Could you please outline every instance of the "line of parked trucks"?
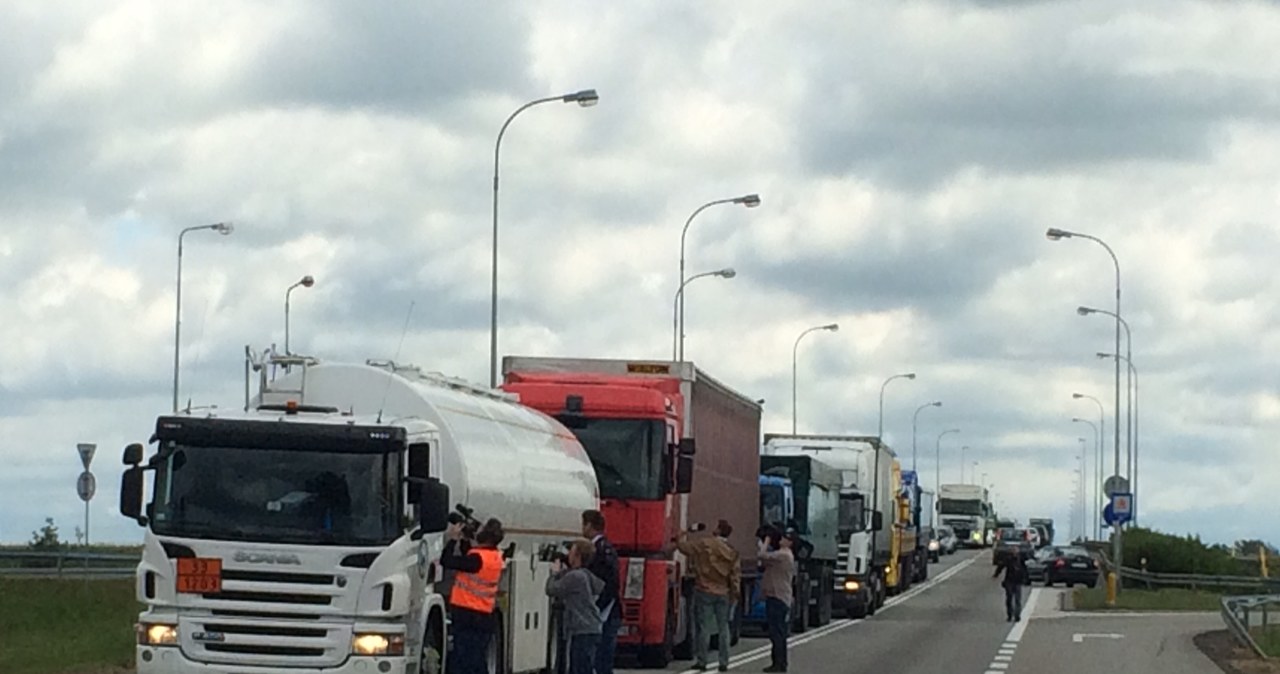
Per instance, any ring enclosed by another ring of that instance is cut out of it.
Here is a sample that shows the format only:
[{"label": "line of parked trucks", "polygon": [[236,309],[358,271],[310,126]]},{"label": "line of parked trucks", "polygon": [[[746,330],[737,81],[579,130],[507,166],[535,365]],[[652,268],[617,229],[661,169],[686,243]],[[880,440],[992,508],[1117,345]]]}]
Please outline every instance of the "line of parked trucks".
[{"label": "line of parked trucks", "polygon": [[[801,535],[793,626],[800,631],[828,623],[836,616],[861,617],[875,613],[888,597],[927,579],[934,497],[879,438],[873,436],[761,434],[761,406],[687,362],[506,357],[500,391],[388,361],[342,364],[268,353],[259,357],[246,348],[244,412],[191,412],[162,416],[156,422],[150,457],[140,443],[125,448],[120,511],[147,529],[138,576],[138,672],[200,672],[440,672],[448,641],[446,577],[437,564],[448,519],[461,511],[504,521],[508,562],[498,601],[499,632],[488,658],[492,672],[550,671],[557,659],[557,613],[542,591],[557,547],[577,535],[582,510],[600,508],[620,558],[620,652],[654,668],[688,655],[691,641],[691,574],[671,541],[696,523],[726,519],[735,526],[731,543],[742,555],[744,587],[736,627],[761,622],[756,527],[782,525]],[[985,542],[986,494],[943,484],[936,512],[971,544]],[[251,372],[258,372],[258,395],[249,397]]]}]

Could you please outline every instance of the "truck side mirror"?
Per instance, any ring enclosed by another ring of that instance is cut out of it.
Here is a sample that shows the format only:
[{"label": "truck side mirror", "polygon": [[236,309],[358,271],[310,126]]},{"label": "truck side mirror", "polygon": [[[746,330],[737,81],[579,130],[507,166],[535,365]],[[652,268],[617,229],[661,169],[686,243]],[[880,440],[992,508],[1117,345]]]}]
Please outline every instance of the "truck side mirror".
[{"label": "truck side mirror", "polygon": [[125,447],[123,454],[123,465],[136,466],[142,462],[144,450],[143,445],[136,443],[132,443]]},{"label": "truck side mirror", "polygon": [[883,514],[879,511],[872,511],[871,516],[871,531],[878,532],[883,530]]},{"label": "truck side mirror", "polygon": [[126,470],[122,475],[119,508],[121,514],[137,521],[140,525],[145,526],[146,520],[142,515],[144,469],[135,465]]},{"label": "truck side mirror", "polygon": [[419,513],[419,528],[422,533],[436,533],[444,531],[448,526],[448,516],[451,511],[449,487],[436,478],[430,478],[416,484],[420,492]]},{"label": "truck side mirror", "polygon": [[678,451],[681,456],[688,457],[693,457],[696,453],[696,443],[694,438],[682,438],[679,443],[678,447]]},{"label": "truck side mirror", "polygon": [[694,462],[691,456],[683,455],[677,456],[676,471],[676,487],[675,492],[679,494],[687,494],[692,491],[692,487],[694,471]]},{"label": "truck side mirror", "polygon": [[423,499],[423,486],[429,477],[429,444],[420,443],[408,446],[407,457],[408,464],[407,471],[408,475],[407,484],[407,503],[412,504],[421,504]]}]

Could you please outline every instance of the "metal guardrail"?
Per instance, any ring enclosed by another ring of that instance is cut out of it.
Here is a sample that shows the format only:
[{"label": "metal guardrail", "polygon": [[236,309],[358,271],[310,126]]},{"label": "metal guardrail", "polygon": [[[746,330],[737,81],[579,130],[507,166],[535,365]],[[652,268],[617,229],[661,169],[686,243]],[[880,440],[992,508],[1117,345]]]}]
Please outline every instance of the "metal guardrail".
[{"label": "metal guardrail", "polygon": [[1195,574],[1154,573],[1125,567],[1121,571],[1121,577],[1127,587],[1132,587],[1136,584],[1144,585],[1150,588],[1157,587],[1181,587],[1196,590],[1207,588],[1256,590],[1262,592],[1280,592],[1280,579],[1275,579],[1251,576],[1239,576]]},{"label": "metal guardrail", "polygon": [[[1271,616],[1274,612],[1280,619],[1280,593],[1269,595],[1231,596],[1222,597],[1222,616],[1228,630],[1241,645],[1251,649],[1262,658],[1270,657],[1259,645],[1252,635],[1252,629],[1257,626],[1267,630],[1271,625]],[[1255,625],[1253,621],[1258,615],[1262,620]]]},{"label": "metal guardrail", "polygon": [[71,577],[80,578],[128,578],[133,576],[140,559],[140,554],[84,552],[80,550],[24,551],[0,550],[0,577],[15,577],[30,578],[34,577],[55,578]]}]

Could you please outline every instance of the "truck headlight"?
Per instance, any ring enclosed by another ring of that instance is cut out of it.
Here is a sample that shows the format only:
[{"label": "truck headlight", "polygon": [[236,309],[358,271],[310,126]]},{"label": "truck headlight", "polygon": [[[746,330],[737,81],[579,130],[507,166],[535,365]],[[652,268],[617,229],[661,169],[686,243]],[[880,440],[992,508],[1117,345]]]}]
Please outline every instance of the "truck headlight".
[{"label": "truck headlight", "polygon": [[935,540],[929,542],[928,549],[931,551],[935,551],[939,550],[940,546],[939,542]]},{"label": "truck headlight", "polygon": [[644,593],[645,567],[645,558],[628,558],[627,562],[625,583],[623,585],[623,598],[629,600],[642,600]]},{"label": "truck headlight", "polygon": [[844,590],[850,592],[855,592],[860,588],[860,584],[854,580],[846,580],[844,583]]},{"label": "truck headlight", "polygon": [[404,634],[378,633],[362,633],[354,635],[352,643],[352,653],[356,655],[377,656],[392,656],[404,654]]},{"label": "truck headlight", "polygon": [[150,646],[169,646],[178,644],[178,632],[177,625],[165,623],[138,623],[135,627],[138,644]]}]

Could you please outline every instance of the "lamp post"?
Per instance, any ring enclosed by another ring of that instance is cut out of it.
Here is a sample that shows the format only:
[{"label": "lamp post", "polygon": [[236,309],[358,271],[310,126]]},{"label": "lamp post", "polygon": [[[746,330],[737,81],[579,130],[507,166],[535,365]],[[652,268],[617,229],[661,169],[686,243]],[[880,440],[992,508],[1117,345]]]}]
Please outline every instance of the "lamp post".
[{"label": "lamp post", "polygon": [[180,370],[181,312],[182,305],[182,275],[183,243],[185,235],[190,232],[206,230],[215,231],[222,235],[230,235],[234,229],[232,222],[220,222],[206,225],[188,227],[181,230],[178,238],[175,325],[172,406],[174,414],[178,411],[179,405]]},{"label": "lamp post", "polygon": [[884,397],[886,388],[889,383],[897,379],[905,379],[914,380],[916,376],[915,373],[904,373],[891,376],[885,380],[880,388],[879,403],[879,409],[877,433],[877,437],[883,444]]},{"label": "lamp post", "polygon": [[284,343],[286,355],[291,355],[290,344],[290,302],[291,294],[295,288],[299,287],[312,288],[315,281],[312,275],[307,275],[287,288],[285,302],[285,336]]},{"label": "lamp post", "polygon": [[[751,208],[757,207],[762,203],[759,195],[754,193],[733,198],[714,200],[706,203],[697,208],[686,221],[682,229],[680,241],[679,280],[679,287],[683,287],[685,282],[686,240],[687,233],[694,219],[703,211],[710,207],[725,204],[736,204]],[[678,351],[672,360],[683,361],[684,355],[683,349],[684,331],[684,304],[683,297],[681,294],[678,306],[678,325],[677,330],[679,345]]]},{"label": "lamp post", "polygon": [[[1053,241],[1077,237],[1095,242],[1103,247],[1113,260],[1116,278],[1115,291],[1116,306],[1115,315],[1117,317],[1115,329],[1115,352],[1120,353],[1120,342],[1121,324],[1119,318],[1122,314],[1121,305],[1121,273],[1118,259],[1111,247],[1100,238],[1087,234],[1054,228],[1046,230],[1046,237]],[[1120,408],[1120,381],[1121,377],[1119,360],[1117,360],[1115,370],[1115,392],[1114,415],[1115,422],[1114,437],[1114,474],[1120,474],[1120,434],[1119,430]],[[1123,527],[1116,527],[1112,541],[1113,557],[1116,568],[1123,568]],[[1117,589],[1123,584],[1118,580]]]},{"label": "lamp post", "polygon": [[[889,383],[897,379],[915,379],[915,373],[903,373],[889,376],[880,386],[878,423],[876,440],[878,445],[873,464],[873,490],[872,495],[873,503],[879,504],[879,477],[880,473],[879,468],[881,452],[880,447],[884,446],[883,431],[884,405],[884,394]],[[872,549],[875,549],[875,543],[877,534],[872,532]]]},{"label": "lamp post", "polygon": [[1072,394],[1074,399],[1087,399],[1092,401],[1097,405],[1099,412],[1098,439],[1097,455],[1094,484],[1095,488],[1094,511],[1093,526],[1100,541],[1102,537],[1101,505],[1104,468],[1105,438],[1105,410],[1100,400],[1093,396],[1076,392]]},{"label": "lamp post", "polygon": [[576,103],[581,107],[591,107],[598,103],[599,97],[595,89],[586,89],[564,95],[542,98],[530,101],[515,110],[505,121],[501,127],[495,143],[493,185],[492,228],[491,296],[490,375],[490,387],[496,389],[498,376],[497,343],[498,228],[499,184],[499,165],[501,142],[509,125],[522,112],[537,105],[553,102]]},{"label": "lamp post", "polygon": [[673,360],[682,359],[682,351],[677,358],[677,334],[680,330],[679,319],[679,310],[681,306],[685,287],[697,279],[714,276],[732,280],[736,276],[736,272],[732,267],[719,270],[704,272],[695,275],[684,280],[677,291],[673,303]]},{"label": "lamp post", "polygon": [[938,435],[935,450],[935,493],[939,495],[938,498],[940,498],[940,477],[941,473],[940,454],[940,446],[942,438],[948,434],[955,433],[959,433],[961,429],[950,429],[943,432]]},{"label": "lamp post", "polygon": [[969,448],[970,447],[966,445],[961,447],[961,452],[960,469],[960,473],[959,484],[965,484],[964,479],[964,470],[966,458],[966,454]]},{"label": "lamp post", "polygon": [[942,407],[942,401],[935,401],[919,406],[913,414],[912,429],[912,470],[917,471],[917,445],[916,441],[918,421],[918,416],[921,411],[930,407]]},{"label": "lamp post", "polygon": [[1089,527],[1088,524],[1086,507],[1088,491],[1087,481],[1086,444],[1086,440],[1082,437],[1078,437],[1078,441],[1080,446],[1080,453],[1077,457],[1079,461],[1080,487],[1081,492],[1080,505],[1080,513],[1082,525],[1081,530],[1083,539],[1087,540]]},{"label": "lamp post", "polygon": [[825,325],[812,327],[805,330],[797,337],[793,346],[793,366],[792,409],[793,415],[792,434],[797,434],[797,383],[798,347],[802,339],[807,335],[816,331],[830,331],[834,332],[838,331],[839,326],[835,323]]},{"label": "lamp post", "polygon": [[[1133,451],[1131,457],[1132,480],[1130,487],[1131,491],[1134,495],[1135,506],[1138,500],[1138,465],[1137,458],[1138,454],[1139,424],[1139,397],[1138,393],[1139,383],[1138,371],[1132,361],[1126,356],[1119,356],[1126,362],[1129,375],[1132,381],[1132,408],[1134,429],[1133,434]],[[1100,353],[1096,354],[1100,359],[1115,358],[1115,354]],[[1137,515],[1138,511],[1135,507],[1132,523],[1136,525],[1138,519]]]},{"label": "lamp post", "polygon": [[[1101,461],[1101,452],[1099,446],[1099,433],[1098,426],[1089,420],[1076,417],[1072,419],[1072,423],[1084,423],[1089,425],[1093,431],[1092,435],[1094,442],[1094,454],[1096,464]],[[1098,500],[1096,492],[1100,490],[1100,483],[1094,483],[1095,497],[1093,501],[1095,514],[1095,518],[1087,529],[1088,535],[1092,535],[1097,532],[1097,514]],[[1086,486],[1085,493],[1086,504],[1088,502],[1088,490]],[[1086,509],[1085,513],[1086,521],[1088,518],[1088,510]],[[1095,472],[1098,470],[1095,464]]]},{"label": "lamp post", "polygon": [[[1137,499],[1138,464],[1137,466],[1138,436],[1136,422],[1136,411],[1135,407],[1137,395],[1133,372],[1130,368],[1126,385],[1126,408],[1127,412],[1126,433],[1127,473],[1131,479],[1131,490]],[[1119,322],[1123,328],[1126,336],[1125,358],[1132,363],[1132,336],[1130,327],[1127,321],[1113,312],[1084,306],[1079,306],[1076,312],[1081,316],[1087,316],[1091,314],[1099,314],[1111,317]],[[1136,510],[1134,520],[1136,524]]]}]

